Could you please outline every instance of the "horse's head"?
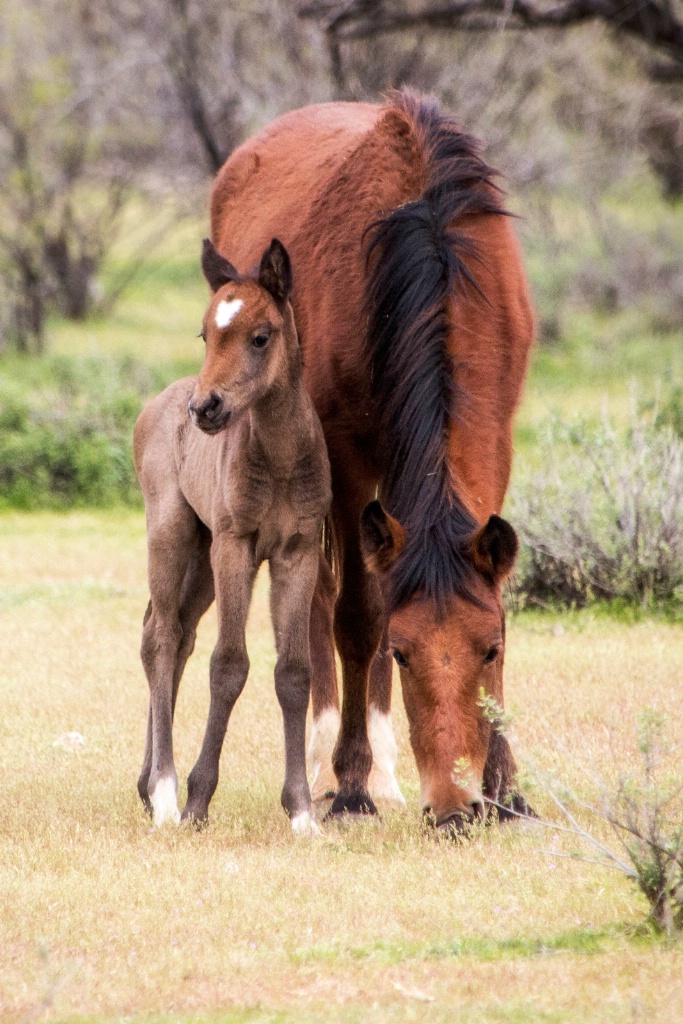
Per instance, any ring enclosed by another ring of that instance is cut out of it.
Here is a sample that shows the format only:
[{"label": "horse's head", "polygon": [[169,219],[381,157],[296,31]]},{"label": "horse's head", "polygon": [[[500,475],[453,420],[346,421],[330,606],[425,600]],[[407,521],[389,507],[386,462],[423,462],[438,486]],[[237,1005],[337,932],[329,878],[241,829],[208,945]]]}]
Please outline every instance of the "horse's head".
[{"label": "horse's head", "polygon": [[189,414],[195,424],[209,434],[218,433],[233,418],[264,397],[278,380],[289,380],[289,374],[300,367],[297,336],[289,300],[292,284],[290,261],[284,246],[275,238],[263,254],[257,277],[243,277],[209,240],[204,239],[202,255],[202,269],[213,294],[203,321],[202,335],[206,344],[205,359],[188,406]]},{"label": "horse's head", "polygon": [[[438,826],[450,831],[460,831],[471,821],[485,816],[482,783],[496,705],[502,704],[505,627],[500,584],[512,569],[517,551],[517,538],[512,526],[495,514],[466,540],[462,551],[472,567],[468,598],[454,595],[443,608],[418,593],[389,612],[388,644],[399,667],[411,741],[421,779],[421,795],[424,811]],[[364,557],[368,568],[380,577],[391,610],[391,572],[406,544],[406,532],[375,500],[364,510],[361,522],[361,537]]]}]

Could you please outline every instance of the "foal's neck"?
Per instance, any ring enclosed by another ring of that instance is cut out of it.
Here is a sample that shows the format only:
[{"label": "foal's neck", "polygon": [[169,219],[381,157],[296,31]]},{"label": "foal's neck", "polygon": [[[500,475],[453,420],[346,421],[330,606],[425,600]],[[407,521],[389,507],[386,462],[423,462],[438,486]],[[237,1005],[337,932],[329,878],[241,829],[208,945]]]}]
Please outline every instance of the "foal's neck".
[{"label": "foal's neck", "polygon": [[277,382],[266,395],[249,409],[249,432],[252,439],[257,440],[273,471],[288,472],[299,457],[302,446],[312,435],[311,405],[304,384],[300,364],[293,366],[287,380]]}]

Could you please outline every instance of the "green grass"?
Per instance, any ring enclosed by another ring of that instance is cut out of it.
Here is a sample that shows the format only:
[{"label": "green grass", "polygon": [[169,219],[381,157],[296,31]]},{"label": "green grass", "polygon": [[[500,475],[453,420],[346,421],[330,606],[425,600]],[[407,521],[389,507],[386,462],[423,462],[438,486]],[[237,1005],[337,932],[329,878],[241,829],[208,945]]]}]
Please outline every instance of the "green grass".
[{"label": "green grass", "polygon": [[[0,690],[0,776],[4,780],[0,840],[0,1018],[4,1021],[199,1021],[366,1022],[595,1022],[631,1020],[634,1005],[647,1021],[669,1024],[683,984],[683,950],[643,931],[645,902],[621,874],[547,853],[572,851],[574,842],[533,828],[481,829],[464,845],[438,842],[421,828],[418,781],[398,686],[393,707],[399,750],[398,778],[409,803],[404,812],[384,808],[381,821],[326,828],[320,841],[296,840],[278,803],[282,772],[282,724],[273,688],[274,657],[264,576],[258,582],[249,623],[250,679],[231,720],[208,831],[151,829],[134,790],[143,747],[147,690],[138,655],[142,613],[146,604],[144,521],[139,511],[10,514],[0,517]],[[675,624],[649,619],[631,624],[591,611],[562,616],[520,613],[510,621],[506,666],[508,703],[515,713],[514,748],[580,788],[582,759],[609,776],[634,764],[633,733],[637,711],[646,704],[670,710],[674,731],[683,729],[679,692],[683,634]],[[216,629],[213,610],[206,617],[180,693],[174,747],[182,787],[199,749],[208,702],[208,664]],[[84,735],[83,749],[62,749],[54,741],[70,730]],[[553,815],[544,792],[531,790],[540,812]]]}]

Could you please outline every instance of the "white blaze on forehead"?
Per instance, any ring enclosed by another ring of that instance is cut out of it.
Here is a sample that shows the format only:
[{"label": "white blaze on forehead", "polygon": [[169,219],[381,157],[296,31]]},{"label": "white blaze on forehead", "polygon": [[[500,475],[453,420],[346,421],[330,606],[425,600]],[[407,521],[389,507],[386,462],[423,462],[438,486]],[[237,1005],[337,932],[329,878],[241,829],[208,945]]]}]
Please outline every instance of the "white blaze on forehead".
[{"label": "white blaze on forehead", "polygon": [[234,299],[230,301],[221,300],[216,308],[215,319],[216,326],[220,329],[226,328],[231,322],[244,304],[243,300],[239,299]]}]

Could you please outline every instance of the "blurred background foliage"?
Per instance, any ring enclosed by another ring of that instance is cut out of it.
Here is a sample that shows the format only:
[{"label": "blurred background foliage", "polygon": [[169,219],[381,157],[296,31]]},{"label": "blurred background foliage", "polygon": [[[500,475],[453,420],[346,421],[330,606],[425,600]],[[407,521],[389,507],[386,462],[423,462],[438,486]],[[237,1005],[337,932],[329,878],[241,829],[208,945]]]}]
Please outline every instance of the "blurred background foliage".
[{"label": "blurred background foliage", "polygon": [[[550,413],[598,420],[605,400],[626,446],[634,425],[626,378],[636,381],[650,427],[676,439],[683,427],[683,0],[636,0],[618,22],[618,4],[605,0],[598,15],[564,27],[524,24],[523,17],[566,10],[567,0],[532,5],[492,0],[436,5],[420,0],[296,3],[262,0],[4,0],[0,20],[0,504],[26,507],[139,501],[130,460],[130,428],[144,400],[180,373],[196,371],[202,352],[196,337],[206,293],[199,271],[199,241],[207,229],[208,196],[214,172],[239,142],[288,108],[335,99],[378,99],[387,88],[405,86],[436,93],[466,129],[483,139],[488,160],[500,169],[517,222],[538,313],[538,347],[517,431],[517,450],[534,473],[548,456],[539,426]],[[516,496],[517,506],[531,516],[533,501]],[[548,566],[528,562],[541,581]],[[427,17],[438,6],[442,20]]]}]

